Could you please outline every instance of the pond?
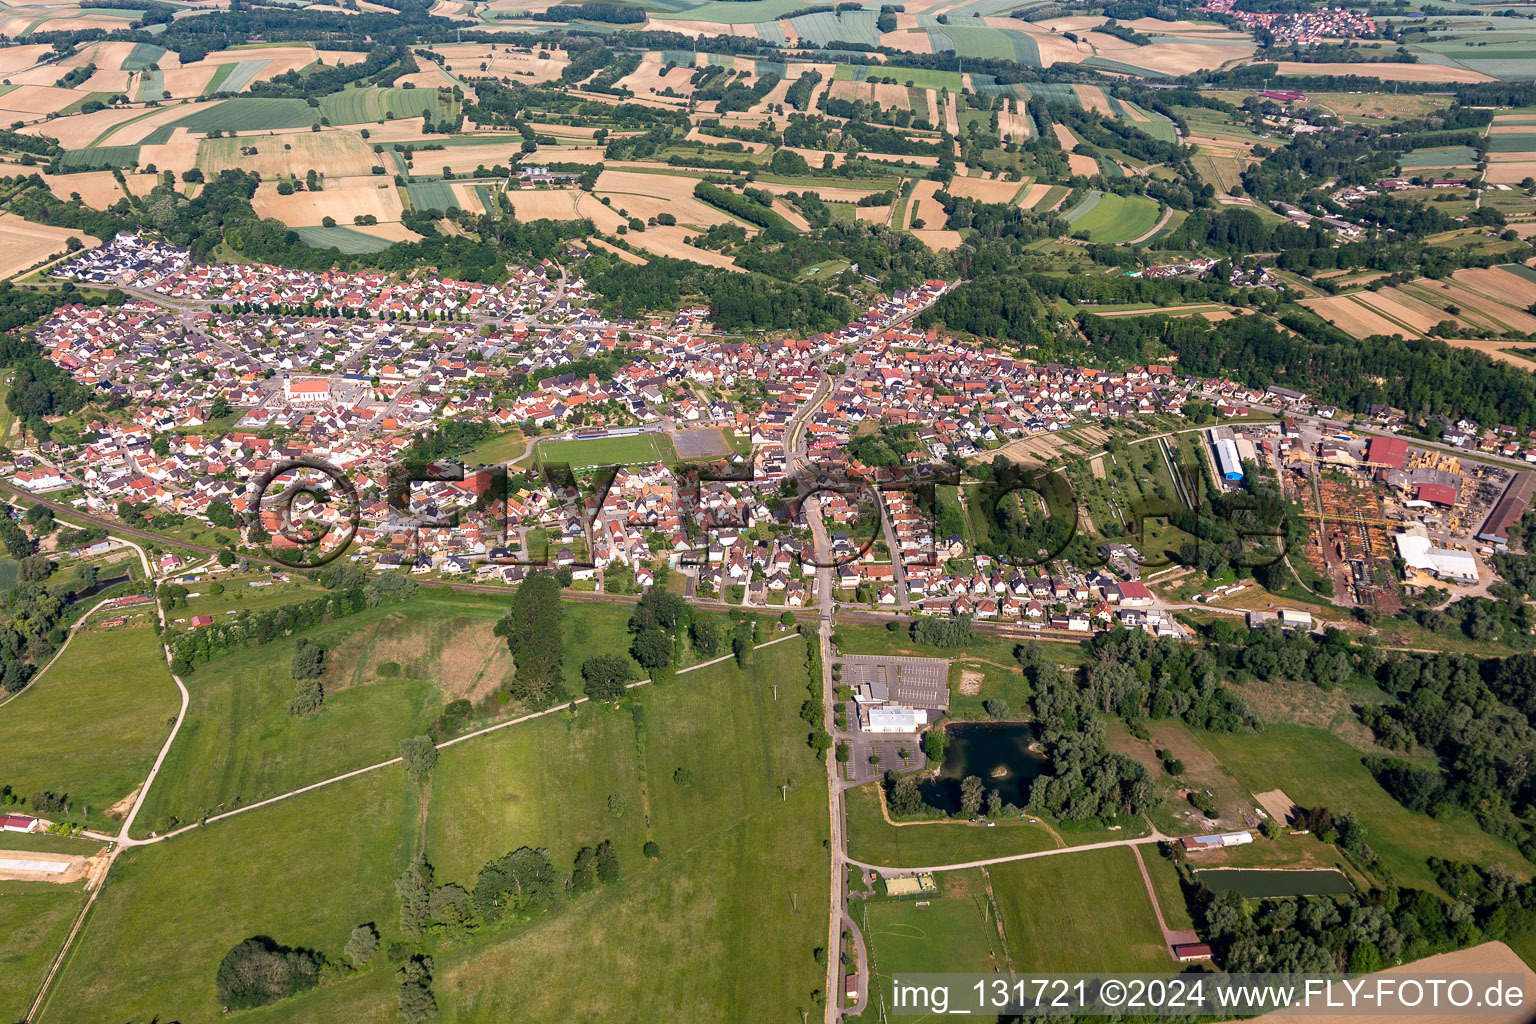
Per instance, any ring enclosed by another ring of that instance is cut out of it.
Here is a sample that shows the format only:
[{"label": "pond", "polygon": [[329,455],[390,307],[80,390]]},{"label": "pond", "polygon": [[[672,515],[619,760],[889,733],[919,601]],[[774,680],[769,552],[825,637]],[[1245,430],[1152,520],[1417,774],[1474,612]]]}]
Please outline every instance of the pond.
[{"label": "pond", "polygon": [[1341,872],[1335,869],[1301,870],[1210,869],[1194,871],[1196,881],[1205,883],[1214,892],[1235,891],[1248,899],[1276,898],[1315,895],[1343,894],[1353,891],[1353,886]]},{"label": "pond", "polygon": [[1037,738],[1031,726],[1024,723],[955,723],[946,727],[949,742],[938,778],[930,778],[920,784],[922,795],[929,805],[951,814],[959,814],[961,807],[961,783],[964,778],[974,775],[982,779],[986,792],[998,789],[1004,802],[1023,807],[1028,801],[1029,788],[1034,779],[1045,771],[1046,761],[1043,755],[1031,751],[1029,747]]},{"label": "pond", "polygon": [[69,595],[65,600],[65,604],[72,604],[92,597],[112,587],[129,581],[131,577],[127,574],[107,579],[101,579],[95,586]]}]

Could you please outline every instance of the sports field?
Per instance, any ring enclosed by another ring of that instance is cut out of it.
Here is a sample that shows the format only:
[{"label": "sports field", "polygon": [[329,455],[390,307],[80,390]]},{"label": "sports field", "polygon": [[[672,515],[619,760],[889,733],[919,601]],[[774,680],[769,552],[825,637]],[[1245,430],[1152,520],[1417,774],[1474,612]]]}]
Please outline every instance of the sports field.
[{"label": "sports field", "polygon": [[979,870],[946,873],[939,878],[944,893],[918,899],[880,900],[856,903],[853,912],[863,934],[871,963],[871,992],[889,991],[889,981],[894,974],[925,973],[989,973],[1004,961],[1004,951],[995,920],[987,921],[985,888]]},{"label": "sports field", "polygon": [[555,441],[538,444],[537,451],[540,461],[547,464],[565,463],[575,468],[615,465],[629,465],[659,461],[661,456],[653,434],[640,434],[627,436]]},{"label": "sports field", "polygon": [[[57,986],[42,1022],[140,1018],[210,1021],[220,1018],[212,981],[219,958],[236,942],[257,933],[336,956],[357,922],[376,921],[385,947],[401,938],[394,882],[415,850],[423,847],[436,865],[436,881],[473,888],[475,870],[492,858],[523,845],[545,846],[562,877],[579,844],[610,838],[620,850],[621,880],[529,922],[470,932],[450,943],[428,938],[435,961],[433,986],[442,1020],[564,1022],[575,1005],[608,1022],[793,1020],[825,981],[810,951],[826,941],[827,863],[825,774],[807,746],[797,700],[773,699],[771,685],[796,688],[805,682],[805,644],[791,640],[756,652],[751,670],[726,662],[637,694],[641,713],[590,706],[541,721],[542,737],[516,727],[443,750],[433,781],[419,798],[398,768],[385,769],[124,854]],[[398,979],[383,964],[259,1012],[264,1021],[396,1022]],[[530,799],[531,777],[516,772],[532,757],[559,797]],[[679,786],[672,774],[685,765],[694,774],[691,786]],[[639,850],[648,838],[659,845],[659,858],[650,861]],[[752,972],[721,971],[725,963],[753,963]]]},{"label": "sports field", "polygon": [[109,629],[86,625],[48,672],[31,689],[4,706],[5,740],[0,746],[0,777],[22,795],[46,790],[67,795],[71,808],[67,818],[101,827],[113,827],[105,812],[134,791],[147,773],[180,705],[153,627],[146,622]]}]

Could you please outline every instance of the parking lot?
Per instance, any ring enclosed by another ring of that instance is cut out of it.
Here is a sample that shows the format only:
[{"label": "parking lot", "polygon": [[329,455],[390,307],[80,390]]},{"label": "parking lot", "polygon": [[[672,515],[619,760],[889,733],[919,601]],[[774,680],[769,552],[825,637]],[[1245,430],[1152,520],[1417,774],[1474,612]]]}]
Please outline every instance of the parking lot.
[{"label": "parking lot", "polygon": [[[842,682],[857,691],[863,683],[882,683],[886,686],[890,703],[938,711],[947,711],[949,706],[948,680],[949,663],[946,659],[886,656],[850,655],[837,659],[842,666]],[[930,715],[931,721],[938,715]]]}]

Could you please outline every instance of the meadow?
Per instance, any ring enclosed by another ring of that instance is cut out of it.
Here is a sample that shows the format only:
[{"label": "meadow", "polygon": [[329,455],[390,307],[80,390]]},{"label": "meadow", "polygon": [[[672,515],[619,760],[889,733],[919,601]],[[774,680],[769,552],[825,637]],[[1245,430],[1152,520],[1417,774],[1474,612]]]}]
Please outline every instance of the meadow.
[{"label": "meadow", "polygon": [[47,673],[5,707],[6,739],[0,746],[0,778],[24,796],[45,790],[67,795],[70,805],[69,819],[116,831],[105,811],[134,792],[145,777],[180,705],[156,635],[143,614],[136,623],[107,630],[91,623],[81,629]]},{"label": "meadow", "polygon": [[[50,964],[86,898],[79,884],[64,886],[47,883],[5,882],[0,889],[0,1020],[13,1021],[23,1020]],[[0,845],[13,845],[7,840],[0,840]]]},{"label": "meadow", "polygon": [[[791,640],[757,652],[747,671],[727,662],[636,693],[636,711],[587,707],[443,749],[433,782],[419,795],[394,766],[126,854],[114,871],[41,1020],[100,1021],[133,1017],[202,1021],[217,1019],[212,980],[217,960],[237,941],[256,933],[338,957],[353,925],[374,920],[386,945],[400,938],[393,883],[417,848],[436,862],[436,880],[471,887],[481,864],[519,845],[546,845],[558,871],[571,862],[576,845],[610,837],[621,850],[622,878],[529,923],[508,922],[460,937],[434,932],[425,941],[436,962],[434,988],[443,1020],[471,1021],[569,1021],[575,1007],[583,1017],[640,1024],[660,1020],[779,1020],[794,1016],[824,982],[810,951],[826,942],[826,789],[820,765],[806,745],[797,700],[773,699],[770,684],[805,682],[805,646]],[[244,1016],[260,1021],[348,1020],[381,1024],[397,1020],[394,970],[384,965]],[[530,759],[549,763],[536,778],[506,776]],[[531,799],[535,781],[560,782],[564,789]],[[684,764],[695,773],[687,788],[671,777]],[[661,847],[654,861],[639,852],[648,837]],[[616,815],[608,798],[615,793],[630,798]],[[751,972],[721,970],[730,963],[753,963]]]},{"label": "meadow", "polygon": [[989,871],[1015,969],[1068,972],[1169,970],[1174,964],[1165,944],[1143,882],[1130,849],[1111,848],[995,865]]},{"label": "meadow", "polygon": [[1096,201],[1086,200],[1083,205],[1069,212],[1065,217],[1075,232],[1086,232],[1092,242],[1111,244],[1125,243],[1144,235],[1156,225],[1160,214],[1159,205],[1154,201],[1141,197],[1102,193]]},{"label": "meadow", "polygon": [[319,249],[334,248],[344,254],[356,254],[378,252],[390,247],[393,243],[387,239],[338,224],[334,227],[316,226],[302,226],[293,228],[305,244]]},{"label": "meadow", "polygon": [[1051,849],[1058,844],[1044,828],[1019,821],[1003,821],[996,828],[976,827],[960,822],[897,825],[886,822],[882,816],[875,784],[871,783],[844,791],[849,858],[860,862],[891,867],[928,867]]},{"label": "meadow", "polygon": [[1361,762],[1361,752],[1326,731],[1273,723],[1256,735],[1197,733],[1202,744],[1212,752],[1226,769],[1253,793],[1280,788],[1301,807],[1325,805],[1336,813],[1347,810],[1355,814],[1365,828],[1368,843],[1403,885],[1433,889],[1437,888],[1425,861],[1431,856],[1472,862],[1487,867],[1499,865],[1520,877],[1528,877],[1531,869],[1513,846],[1482,831],[1468,813],[1456,810],[1436,819],[1407,810],[1385,792]]}]

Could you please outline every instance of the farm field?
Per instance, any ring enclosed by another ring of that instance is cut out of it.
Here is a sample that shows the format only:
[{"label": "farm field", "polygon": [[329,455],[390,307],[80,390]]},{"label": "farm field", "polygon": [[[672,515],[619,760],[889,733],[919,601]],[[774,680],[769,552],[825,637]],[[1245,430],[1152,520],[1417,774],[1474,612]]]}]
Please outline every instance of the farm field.
[{"label": "farm field", "polygon": [[542,442],[537,447],[538,457],[544,464],[565,463],[575,468],[605,465],[630,465],[658,461],[661,456],[654,437],[650,434]]},{"label": "farm field", "polygon": [[[314,168],[335,177],[367,176],[380,159],[357,135],[349,132],[321,132],[259,137],[204,139],[198,143],[197,164],[207,175],[215,175],[224,169],[239,169],[259,174],[262,178],[275,178]],[[254,149],[256,153],[245,153],[244,149]]]},{"label": "farm field", "polygon": [[1015,969],[1067,972],[1168,970],[1173,964],[1132,852],[1123,847],[999,864],[988,869]]},{"label": "farm field", "polygon": [[0,213],[0,268],[0,280],[12,278],[52,256],[64,254],[68,239],[75,238],[90,249],[100,244],[100,240],[81,231],[38,224],[9,213]]},{"label": "farm field", "polygon": [[23,1020],[53,957],[61,946],[85,899],[79,885],[61,886],[50,883],[8,883],[0,883],[0,1020]]},{"label": "farm field", "polygon": [[[436,961],[434,990],[446,1020],[501,1020],[513,1004],[521,1021],[565,1021],[573,1004],[592,1008],[606,1019],[640,1024],[680,1014],[684,1019],[769,1020],[807,1000],[821,973],[808,951],[825,937],[824,921],[808,910],[826,901],[825,789],[792,701],[773,701],[769,685],[804,678],[804,646],[792,640],[757,652],[754,668],[743,672],[729,662],[638,694],[642,716],[590,707],[542,721],[548,733],[537,741],[513,729],[443,750],[436,780],[419,796],[394,766],[124,855],[42,1020],[94,1020],[125,1013],[189,1020],[214,1020],[213,970],[225,950],[250,933],[337,955],[354,923],[376,921],[386,945],[400,937],[393,882],[420,843],[437,862],[436,879],[472,888],[478,866],[512,848],[546,844],[559,871],[589,834],[612,839],[621,851],[621,880],[524,924],[514,922],[449,944],[428,940]],[[575,753],[589,749],[614,766],[564,794],[566,806],[520,804],[521,785],[492,807],[511,832],[481,830],[481,819],[456,820],[469,793],[452,785],[455,779],[490,788],[524,745],[558,755],[552,769],[588,775]],[[262,1012],[266,1020],[396,1021],[395,972],[383,967],[309,992]],[[718,970],[718,964],[749,959],[758,965],[749,979]],[[588,958],[601,949],[627,951],[594,975]],[[686,790],[670,778],[679,765],[692,765],[698,781]],[[649,780],[651,828],[634,788],[637,777]],[[648,860],[638,851],[649,836],[659,844],[660,859]],[[135,943],[135,934],[175,935],[175,942]],[[472,745],[485,742],[514,749],[480,755]],[[710,770],[722,757],[737,765],[731,773]],[[609,796],[635,795],[614,814]],[[795,780],[786,802],[779,789],[785,778]],[[631,789],[609,791],[623,778]]]},{"label": "farm field", "polygon": [[330,227],[320,226],[301,226],[294,229],[305,244],[319,249],[332,248],[344,254],[354,254],[380,252],[390,247],[397,239],[387,238],[374,232],[379,228],[397,228],[406,234],[411,234],[400,225],[385,223],[366,228],[338,225]]},{"label": "farm field", "polygon": [[329,178],[325,180],[323,190],[316,192],[304,191],[285,196],[279,194],[276,182],[263,182],[252,199],[252,205],[261,217],[274,217],[293,227],[321,225],[325,217],[329,216],[343,226],[350,225],[355,216],[370,215],[381,221],[398,221],[403,213],[398,191],[390,180],[383,176],[370,175],[358,178]]},{"label": "farm field", "polygon": [[116,807],[117,818],[127,811],[118,804],[133,793],[148,771],[179,708],[179,700],[154,631],[142,612],[134,623],[106,630],[91,622],[81,629],[49,671],[28,690],[5,705],[6,741],[0,748],[0,775],[21,794],[49,791],[68,796],[71,819],[105,828],[114,826],[108,812]]}]

